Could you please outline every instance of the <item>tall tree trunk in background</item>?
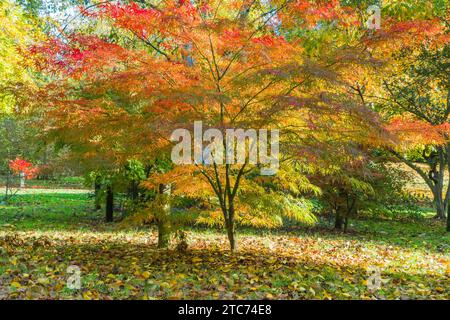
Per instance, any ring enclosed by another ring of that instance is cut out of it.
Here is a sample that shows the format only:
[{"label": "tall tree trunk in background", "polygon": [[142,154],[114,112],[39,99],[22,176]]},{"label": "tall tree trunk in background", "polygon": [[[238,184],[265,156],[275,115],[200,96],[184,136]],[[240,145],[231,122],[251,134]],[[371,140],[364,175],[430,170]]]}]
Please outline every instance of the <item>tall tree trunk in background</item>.
[{"label": "tall tree trunk in background", "polygon": [[113,218],[114,202],[114,196],[111,184],[107,186],[106,195],[106,222],[113,222]]},{"label": "tall tree trunk in background", "polygon": [[348,225],[350,217],[356,212],[356,198],[351,196],[347,196],[346,215],[345,214],[344,227],[344,233],[346,233],[348,229]]},{"label": "tall tree trunk in background", "polygon": [[134,201],[138,199],[139,191],[139,187],[138,189],[139,183],[136,181],[131,181],[130,184],[129,191],[130,195],[130,199]]},{"label": "tall tree trunk in background", "polygon": [[442,189],[438,188],[434,192],[434,201],[436,209],[436,217],[440,219],[445,219],[445,213],[446,209],[443,201],[441,191],[442,193]]},{"label": "tall tree trunk in background", "polygon": [[342,212],[342,206],[338,206],[336,207],[335,218],[335,223],[334,228],[337,230],[342,230],[344,219]]},{"label": "tall tree trunk in background", "polygon": [[[446,231],[450,231],[450,183],[450,143],[447,143],[446,148],[447,169],[448,175],[447,190],[446,194],[447,206],[447,226]],[[447,100],[449,107],[450,105],[450,91],[449,89],[448,96],[448,100]],[[448,139],[447,135],[446,138]]]},{"label": "tall tree trunk in background", "polygon": [[163,205],[161,215],[158,219],[158,248],[166,248],[169,246],[170,238],[170,230],[169,217],[171,209],[170,204],[171,186],[169,183],[168,185],[164,184],[160,184],[159,189],[159,193],[161,197],[162,195],[163,201]]},{"label": "tall tree trunk in background", "polygon": [[450,206],[448,207],[447,216],[447,226],[446,230],[449,231],[450,231]]},{"label": "tall tree trunk in background", "polygon": [[344,223],[343,232],[346,233],[348,229],[349,220],[351,215],[352,215],[353,211],[354,210],[352,206],[351,207],[347,207],[346,212],[344,219]]},{"label": "tall tree trunk in background", "polygon": [[435,202],[436,209],[437,213],[437,217],[441,219],[445,219],[445,214],[447,210],[448,202],[448,189],[444,196],[444,178],[445,166],[448,159],[447,153],[443,146],[439,146],[438,148],[436,160],[431,162],[427,159],[430,165],[429,177],[433,181],[434,185],[434,191],[433,191]]}]

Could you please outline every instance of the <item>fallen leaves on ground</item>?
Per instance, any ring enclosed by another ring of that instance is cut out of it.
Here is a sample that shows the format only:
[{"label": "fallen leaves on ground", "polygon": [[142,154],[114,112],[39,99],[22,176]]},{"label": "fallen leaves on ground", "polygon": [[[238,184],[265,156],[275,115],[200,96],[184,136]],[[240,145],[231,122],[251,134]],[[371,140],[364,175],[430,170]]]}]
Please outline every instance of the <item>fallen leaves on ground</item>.
[{"label": "fallen leaves on ground", "polygon": [[[272,236],[239,236],[240,249],[234,254],[228,253],[226,237],[219,234],[190,234],[190,250],[185,253],[169,250],[156,250],[156,234],[152,233],[72,232],[47,231],[41,232],[19,232],[7,231],[0,233],[1,260],[0,275],[1,298],[56,299],[202,299],[210,298],[231,299],[399,299],[445,299],[449,297],[449,261],[447,255],[439,253],[418,254],[413,250],[406,248],[371,244],[349,239],[323,239],[319,237],[282,235]],[[82,285],[80,290],[67,289],[67,280],[71,275],[66,272],[69,265],[80,266]],[[368,270],[372,266],[378,266],[381,271],[382,284],[379,290],[371,291],[367,288]]]},{"label": "fallen leaves on ground", "polygon": [[[307,230],[294,228],[286,231],[239,230],[238,249],[234,254],[229,253],[227,237],[219,230],[188,229],[189,250],[183,254],[173,247],[168,250],[157,250],[157,233],[152,229],[122,229],[102,222],[102,216],[89,211],[90,201],[85,195],[38,196],[22,202],[0,209],[0,299],[448,299],[450,267],[449,250],[450,241],[447,234],[431,224],[387,221],[357,221],[350,234],[332,232],[328,229]],[[67,282],[73,274],[67,271],[69,266],[80,267],[81,289],[70,289]],[[378,268],[380,275],[379,287],[368,289],[372,268]]]}]

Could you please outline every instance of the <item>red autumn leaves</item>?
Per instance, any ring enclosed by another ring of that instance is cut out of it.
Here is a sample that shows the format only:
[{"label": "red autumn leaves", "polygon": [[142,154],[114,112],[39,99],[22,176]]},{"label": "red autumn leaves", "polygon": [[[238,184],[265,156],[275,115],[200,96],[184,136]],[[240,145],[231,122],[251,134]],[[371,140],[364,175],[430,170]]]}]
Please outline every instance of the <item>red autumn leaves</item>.
[{"label": "red autumn leaves", "polygon": [[38,174],[38,169],[37,167],[33,167],[32,163],[18,157],[14,160],[10,160],[9,162],[9,166],[12,171],[14,175],[18,175],[23,174],[26,179],[31,179],[34,177]]}]

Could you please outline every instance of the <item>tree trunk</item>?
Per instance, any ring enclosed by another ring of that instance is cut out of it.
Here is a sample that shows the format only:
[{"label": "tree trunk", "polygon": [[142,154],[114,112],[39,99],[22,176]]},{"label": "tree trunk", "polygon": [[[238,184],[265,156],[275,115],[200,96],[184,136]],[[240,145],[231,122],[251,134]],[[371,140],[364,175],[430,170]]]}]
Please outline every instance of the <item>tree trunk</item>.
[{"label": "tree trunk", "polygon": [[25,173],[21,171],[19,174],[20,180],[20,188],[25,188]]},{"label": "tree trunk", "polygon": [[[435,196],[434,194],[434,204],[436,208],[436,218],[441,219],[445,219],[445,212],[447,208],[446,209],[444,203],[442,200],[442,196],[436,194]],[[436,192],[442,192],[442,190],[438,191]]]},{"label": "tree trunk", "polygon": [[166,248],[169,246],[170,238],[170,233],[167,227],[167,223],[161,220],[159,220],[158,223],[158,248],[161,249]]},{"label": "tree trunk", "polygon": [[439,188],[439,186],[436,186],[436,188],[434,192],[433,193],[434,199],[434,203],[436,210],[436,217],[439,219],[445,219],[445,214],[446,210],[444,202],[442,198],[442,188]]},{"label": "tree trunk", "polygon": [[447,213],[447,226],[446,230],[449,231],[450,231],[450,204],[447,209],[448,210]]},{"label": "tree trunk", "polygon": [[339,205],[336,209],[335,224],[334,228],[338,230],[342,230],[343,224],[343,217],[341,212],[341,208]]},{"label": "tree trunk", "polygon": [[437,217],[440,219],[445,219],[445,216],[447,201],[444,201],[443,195],[444,187],[444,176],[446,159],[447,155],[443,147],[439,146],[437,149],[437,159],[431,162],[431,169],[429,173],[430,178],[433,180],[435,189],[434,190],[434,198],[436,207]]},{"label": "tree trunk", "polygon": [[170,228],[168,219],[169,217],[171,208],[170,207],[169,198],[171,194],[171,185],[160,184],[159,188],[159,192],[164,198],[164,202],[161,214],[163,215],[158,218],[158,248],[166,248],[169,246],[170,238]]},{"label": "tree trunk", "polygon": [[138,199],[138,190],[139,192],[138,186],[138,182],[136,181],[131,181],[130,184],[130,189],[129,189],[131,201],[132,200],[134,201]]},{"label": "tree trunk", "polygon": [[[450,180],[447,185],[447,190],[445,198],[445,202],[447,206],[447,226],[446,230],[449,231],[450,231],[450,202],[449,204],[450,198]],[[447,143],[445,150],[446,152],[447,167],[447,171],[450,177],[450,143]],[[450,89],[448,93],[448,98],[450,99]],[[450,100],[448,100],[446,101],[449,102]]]},{"label": "tree trunk", "polygon": [[228,239],[229,239],[230,247],[231,252],[234,252],[236,248],[235,235],[235,233],[233,229],[229,228],[227,231]]},{"label": "tree trunk", "polygon": [[435,216],[439,219],[445,220],[445,210],[442,205],[443,204],[440,204],[437,210],[437,215]]},{"label": "tree trunk", "polygon": [[106,195],[106,222],[113,222],[113,218],[114,200],[114,196],[111,184],[107,186]]},{"label": "tree trunk", "polygon": [[346,212],[344,223],[344,233],[346,233],[348,229],[348,225],[350,217],[353,213],[355,217],[356,215],[356,198],[353,198],[347,197],[347,201]]},{"label": "tree trunk", "polygon": [[228,214],[228,218],[226,222],[227,234],[229,240],[231,253],[232,252],[234,252],[236,248],[235,234],[234,221],[234,208],[230,208]]}]

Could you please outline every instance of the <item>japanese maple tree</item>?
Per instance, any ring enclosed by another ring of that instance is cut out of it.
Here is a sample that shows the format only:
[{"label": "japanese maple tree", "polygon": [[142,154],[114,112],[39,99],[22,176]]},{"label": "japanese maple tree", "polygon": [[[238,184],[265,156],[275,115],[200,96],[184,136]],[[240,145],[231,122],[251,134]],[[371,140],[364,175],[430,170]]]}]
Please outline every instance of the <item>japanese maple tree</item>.
[{"label": "japanese maple tree", "polygon": [[[207,2],[168,1],[152,5],[103,3],[82,12],[91,19],[101,19],[120,34],[119,40],[83,34],[69,34],[65,40],[54,39],[33,49],[39,68],[58,76],[58,80],[45,88],[47,106],[45,124],[49,132],[73,146],[84,160],[103,159],[113,167],[121,167],[130,157],[146,161],[169,153],[173,143],[168,139],[174,130],[181,128],[193,131],[194,121],[202,121],[204,128],[216,128],[224,135],[229,128],[280,130],[280,171],[273,177],[259,177],[259,165],[250,163],[248,151],[243,164],[224,164],[218,163],[176,166],[171,170],[154,174],[146,185],[163,192],[201,197],[210,205],[209,211],[199,217],[200,222],[225,225],[231,249],[235,250],[235,227],[237,223],[272,227],[281,225],[283,216],[311,223],[315,220],[301,195],[321,192],[307,180],[307,172],[315,169],[314,161],[331,154],[319,148],[334,139],[353,141],[367,145],[381,143],[384,134],[375,114],[348,92],[349,88],[359,77],[349,70],[361,70],[375,62],[368,53],[360,50],[360,43],[345,35],[345,29],[363,30],[364,26],[358,21],[356,12],[336,1],[211,1]],[[330,24],[337,26],[333,36],[321,38],[318,34],[325,34]],[[313,39],[318,44],[312,49],[306,46],[307,39]]]}]

